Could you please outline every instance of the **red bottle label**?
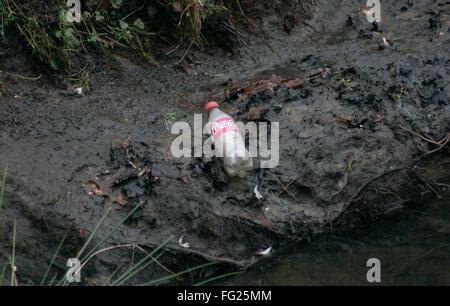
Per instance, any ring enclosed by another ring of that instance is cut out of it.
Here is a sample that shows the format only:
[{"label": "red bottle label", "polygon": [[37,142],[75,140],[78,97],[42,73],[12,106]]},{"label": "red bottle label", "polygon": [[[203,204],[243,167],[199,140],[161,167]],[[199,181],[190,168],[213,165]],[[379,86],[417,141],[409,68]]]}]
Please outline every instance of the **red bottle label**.
[{"label": "red bottle label", "polygon": [[232,118],[222,118],[213,122],[212,126],[211,127],[211,133],[213,136],[215,141],[221,135],[226,132],[231,131],[238,131],[238,129],[235,124],[235,123]]}]

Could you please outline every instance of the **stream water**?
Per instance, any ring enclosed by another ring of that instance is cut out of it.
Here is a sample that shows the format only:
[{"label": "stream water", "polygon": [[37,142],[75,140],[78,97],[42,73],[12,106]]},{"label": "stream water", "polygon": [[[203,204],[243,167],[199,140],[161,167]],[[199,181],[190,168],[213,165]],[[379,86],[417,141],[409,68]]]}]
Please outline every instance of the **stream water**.
[{"label": "stream water", "polygon": [[315,240],[310,243],[305,242],[293,248],[289,255],[276,259],[273,264],[268,267],[254,269],[222,283],[226,285],[290,285],[294,286],[303,285],[370,285],[366,277],[367,273],[372,266],[367,267],[367,261],[371,258],[377,258],[380,262],[381,285],[446,285],[450,283],[449,261],[450,239],[450,212],[448,208],[450,201],[450,192],[448,191],[421,213],[405,211],[400,217],[385,218],[350,233],[344,233],[329,235]]}]

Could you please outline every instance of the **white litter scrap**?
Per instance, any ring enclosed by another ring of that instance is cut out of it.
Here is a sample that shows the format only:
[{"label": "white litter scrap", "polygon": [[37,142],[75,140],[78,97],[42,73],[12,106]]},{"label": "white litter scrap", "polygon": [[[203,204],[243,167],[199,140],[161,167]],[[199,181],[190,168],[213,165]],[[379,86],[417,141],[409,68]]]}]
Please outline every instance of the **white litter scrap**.
[{"label": "white litter scrap", "polygon": [[272,250],[272,247],[268,247],[267,249],[261,250],[256,252],[256,255],[265,256],[271,255],[270,254]]},{"label": "white litter scrap", "polygon": [[183,243],[184,237],[185,236],[181,236],[178,242],[181,247],[185,248],[189,248],[190,246],[188,242],[187,241]]},{"label": "white litter scrap", "polygon": [[387,46],[391,46],[390,45],[387,41],[385,37],[383,37],[383,40],[382,38],[384,46],[389,47]]},{"label": "white litter scrap", "polygon": [[74,92],[80,95],[84,94],[83,93],[83,87],[76,87],[75,89],[74,87]]},{"label": "white litter scrap", "polygon": [[254,191],[255,197],[259,200],[263,199],[263,197],[259,192],[257,188],[258,188],[258,185],[256,185],[254,189]]}]

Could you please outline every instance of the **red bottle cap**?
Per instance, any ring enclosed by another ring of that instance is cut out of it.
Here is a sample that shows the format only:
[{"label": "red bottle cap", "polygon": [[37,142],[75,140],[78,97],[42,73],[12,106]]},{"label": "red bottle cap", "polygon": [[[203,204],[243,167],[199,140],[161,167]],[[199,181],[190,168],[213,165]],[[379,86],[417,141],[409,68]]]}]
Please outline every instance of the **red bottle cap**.
[{"label": "red bottle cap", "polygon": [[217,107],[219,106],[217,102],[213,101],[209,102],[208,102],[205,107],[207,113],[212,107]]}]

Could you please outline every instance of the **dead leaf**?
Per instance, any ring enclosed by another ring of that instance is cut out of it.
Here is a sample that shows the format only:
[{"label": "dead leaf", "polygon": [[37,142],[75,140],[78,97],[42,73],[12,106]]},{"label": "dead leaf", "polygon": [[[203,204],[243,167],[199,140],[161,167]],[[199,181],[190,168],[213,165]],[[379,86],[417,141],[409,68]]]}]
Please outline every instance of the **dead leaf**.
[{"label": "dead leaf", "polygon": [[113,202],[120,204],[118,205],[124,206],[128,204],[128,201],[123,197],[122,193],[119,193],[119,194],[111,196],[110,199],[113,203],[115,203]]},{"label": "dead leaf", "polygon": [[249,95],[254,94],[254,93],[251,89],[247,88],[239,88],[235,90],[234,89],[233,93],[238,93],[239,101],[239,102],[242,101],[246,100]]},{"label": "dead leaf", "polygon": [[87,183],[82,184],[82,185],[87,193],[90,195],[94,194],[97,195],[104,195],[103,191],[99,184],[92,180],[88,180]]},{"label": "dead leaf", "polygon": [[128,202],[123,196],[121,193],[119,193],[115,195],[109,195],[111,196],[107,197],[104,203],[104,208],[106,209],[119,210],[121,209],[128,204]]}]

